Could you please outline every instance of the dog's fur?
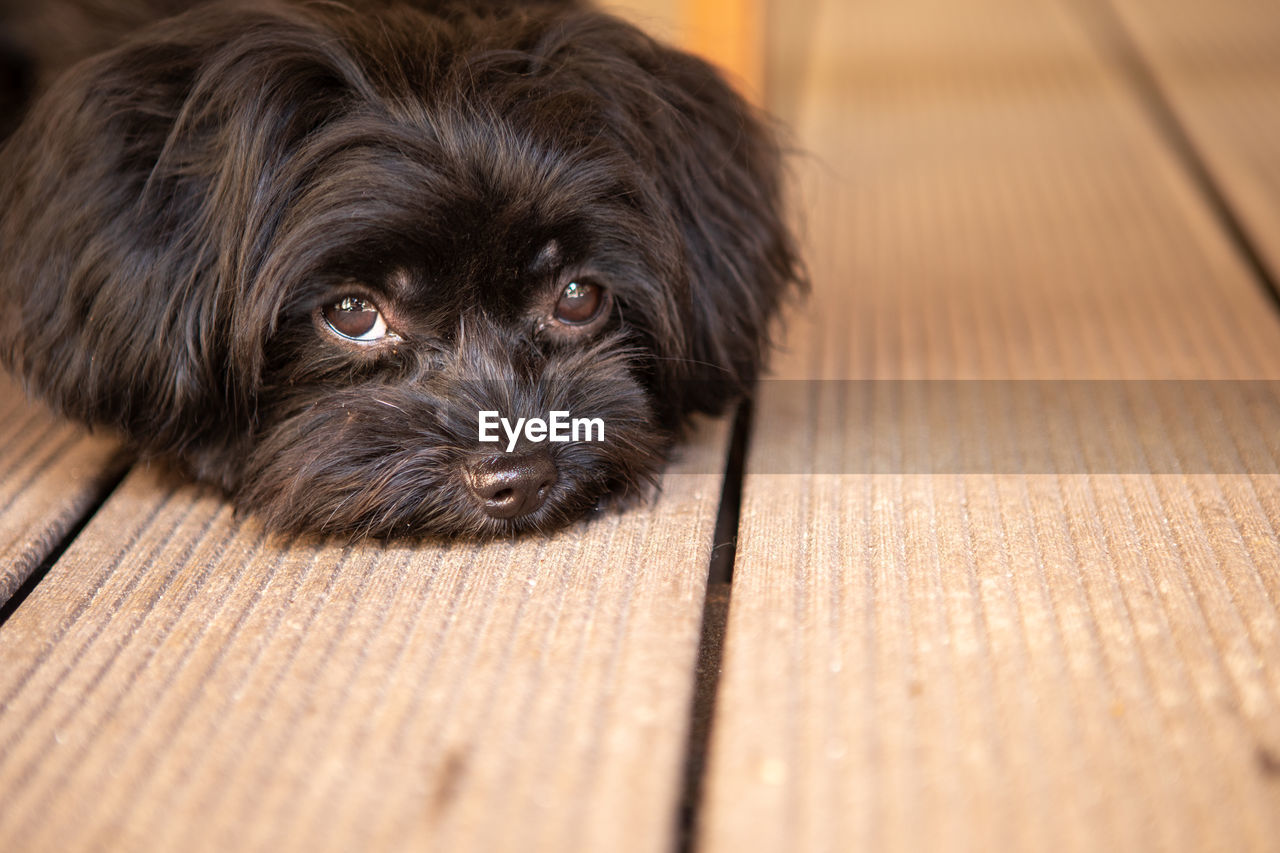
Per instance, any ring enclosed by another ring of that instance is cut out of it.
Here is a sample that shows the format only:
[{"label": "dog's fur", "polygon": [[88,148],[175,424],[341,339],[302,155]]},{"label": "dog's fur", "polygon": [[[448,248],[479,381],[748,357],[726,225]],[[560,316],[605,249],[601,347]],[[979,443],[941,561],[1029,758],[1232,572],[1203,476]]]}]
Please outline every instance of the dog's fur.
[{"label": "dog's fur", "polygon": [[[750,386],[763,364],[771,318],[801,273],[782,210],[780,150],[766,124],[705,62],[656,43],[626,23],[571,2],[254,2],[201,4],[90,56],[48,85],[0,152],[0,356],[28,389],[72,418],[121,430],[144,454],[174,458],[276,527],[352,534],[489,534],[553,528],[580,516],[604,496],[633,493],[656,476],[684,419],[693,411],[718,412]],[[561,410],[606,421],[605,442],[551,445],[557,477],[543,505],[509,520],[487,516],[467,488],[466,468],[499,450],[477,443],[477,412],[484,408],[514,419]],[[403,338],[392,346],[350,346],[323,331],[315,312],[353,288],[376,299]],[[547,313],[570,276],[591,277],[613,297],[609,320],[589,334],[547,326]]]}]

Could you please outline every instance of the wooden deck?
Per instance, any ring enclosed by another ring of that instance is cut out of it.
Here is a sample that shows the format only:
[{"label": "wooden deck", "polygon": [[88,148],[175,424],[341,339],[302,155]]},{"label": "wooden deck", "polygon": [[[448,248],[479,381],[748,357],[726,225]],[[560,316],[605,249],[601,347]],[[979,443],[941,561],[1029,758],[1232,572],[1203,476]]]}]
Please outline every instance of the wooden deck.
[{"label": "wooden deck", "polygon": [[[736,57],[760,54],[740,75],[795,131],[797,190],[815,291],[789,325],[786,347],[740,429],[744,463],[729,466],[732,424],[705,421],[654,505],[547,538],[458,547],[322,546],[269,537],[207,490],[124,460],[111,442],[57,423],[7,387],[0,399],[0,819],[0,850],[673,850],[1280,850],[1280,419],[1273,408],[1228,402],[1243,380],[1280,380],[1280,10],[1272,0],[881,0],[761,3],[732,18]],[[1113,386],[1191,428],[1146,434],[1144,465],[1120,463],[1061,424],[1090,420],[1096,388]],[[946,379],[991,398],[1001,420],[959,439],[966,464],[916,465],[920,443],[956,441],[965,417],[946,404]],[[1039,464],[1004,458],[999,439],[1036,430],[1045,438]],[[686,17],[685,39],[702,46],[708,19]],[[1035,402],[1062,393],[1065,416]]]}]

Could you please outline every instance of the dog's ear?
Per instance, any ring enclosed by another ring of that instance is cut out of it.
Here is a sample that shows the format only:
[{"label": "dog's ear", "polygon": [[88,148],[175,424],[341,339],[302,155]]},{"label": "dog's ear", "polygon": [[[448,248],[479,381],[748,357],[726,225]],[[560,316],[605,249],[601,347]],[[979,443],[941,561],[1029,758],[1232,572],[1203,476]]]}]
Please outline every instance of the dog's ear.
[{"label": "dog's ear", "polygon": [[0,355],[33,392],[73,417],[121,428],[155,449],[181,451],[214,437],[201,431],[245,428],[253,408],[253,372],[236,369],[236,362],[259,364],[264,329],[243,322],[233,296],[255,278],[273,222],[298,176],[285,175],[290,147],[332,113],[353,84],[351,70],[327,38],[299,17],[242,8],[204,10],[161,23],[119,47],[75,66],[42,95],[0,154],[0,291],[7,308],[0,316]]},{"label": "dog's ear", "polygon": [[[786,216],[784,197],[784,159],[776,129],[770,119],[740,96],[710,64],[696,57],[657,43],[622,22],[594,29],[600,55],[586,65],[589,85],[604,86],[609,75],[630,115],[630,145],[652,179],[678,234],[683,338],[664,354],[665,389],[682,395],[680,410],[720,411],[727,402],[748,391],[764,365],[770,343],[770,327],[785,296],[805,286],[805,275]],[[631,60],[629,66],[606,56],[610,50]]]}]

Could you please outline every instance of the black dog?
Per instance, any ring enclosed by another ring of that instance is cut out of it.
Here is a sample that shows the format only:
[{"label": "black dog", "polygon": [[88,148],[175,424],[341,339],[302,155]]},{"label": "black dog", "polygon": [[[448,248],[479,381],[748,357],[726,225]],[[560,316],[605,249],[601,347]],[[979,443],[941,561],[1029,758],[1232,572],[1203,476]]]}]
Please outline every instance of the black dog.
[{"label": "black dog", "polygon": [[[626,23],[573,2],[256,2],[210,3],[153,24],[90,57],[46,87],[0,153],[0,357],[30,390],[70,417],[119,429],[145,454],[175,458],[275,527],[352,534],[493,534],[563,526],[609,495],[630,495],[654,480],[687,414],[720,411],[754,382],[767,348],[768,324],[800,272],[780,201],[780,151],[768,128],[705,62],[656,43]],[[511,446],[478,441],[482,410],[515,422],[559,411],[603,425],[603,439],[545,443],[529,430]]]}]

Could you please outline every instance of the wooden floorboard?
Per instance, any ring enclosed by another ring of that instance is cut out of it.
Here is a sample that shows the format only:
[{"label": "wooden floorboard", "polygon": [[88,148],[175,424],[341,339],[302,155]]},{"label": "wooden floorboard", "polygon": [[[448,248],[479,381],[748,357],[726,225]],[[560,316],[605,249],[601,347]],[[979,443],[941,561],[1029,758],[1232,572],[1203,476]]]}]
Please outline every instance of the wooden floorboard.
[{"label": "wooden floorboard", "polygon": [[708,421],[664,480],[663,494],[651,508],[604,516],[556,536],[483,545],[320,545],[265,537],[254,521],[237,518],[220,498],[157,469],[132,472],[0,633],[0,791],[0,850],[227,850],[666,850],[672,844],[699,626],[726,439],[725,423]]},{"label": "wooden floorboard", "polygon": [[[1065,394],[1079,419],[1091,418],[1090,380],[1123,380],[1136,400],[1184,387],[1149,380],[1202,380],[1187,404],[1208,445],[1238,427],[1215,410],[1214,395],[1240,379],[1280,379],[1280,323],[1268,298],[1169,143],[1073,6],[1019,0],[856,4],[825,0],[818,15],[798,133],[810,156],[801,168],[816,293],[789,333],[789,354],[760,392],[745,479],[739,544],[699,837],[702,850],[1263,850],[1280,835],[1280,471],[1273,437],[1243,462],[1224,464],[1190,434],[1171,449],[1174,474],[1126,470],[1080,446],[1053,446],[1053,467],[1023,472],[995,465],[1001,410],[971,460],[992,453],[992,470],[913,468],[894,421],[948,439],[958,416],[921,379],[1017,379],[1023,393]],[[1259,415],[1263,437],[1279,434],[1271,413]],[[867,412],[870,406],[899,407],[895,418]]]},{"label": "wooden floorboard", "polygon": [[1280,278],[1280,132],[1280,10],[1269,0],[1240,0],[1211,4],[1182,0],[1105,0],[1082,0],[1104,26],[1119,21],[1125,46],[1133,48],[1189,139],[1241,223],[1248,238],[1256,244],[1273,280]]},{"label": "wooden floorboard", "polygon": [[117,441],[107,436],[91,435],[58,419],[42,407],[27,401],[18,385],[0,373],[0,605],[4,604],[74,527],[97,505],[126,463]]}]

